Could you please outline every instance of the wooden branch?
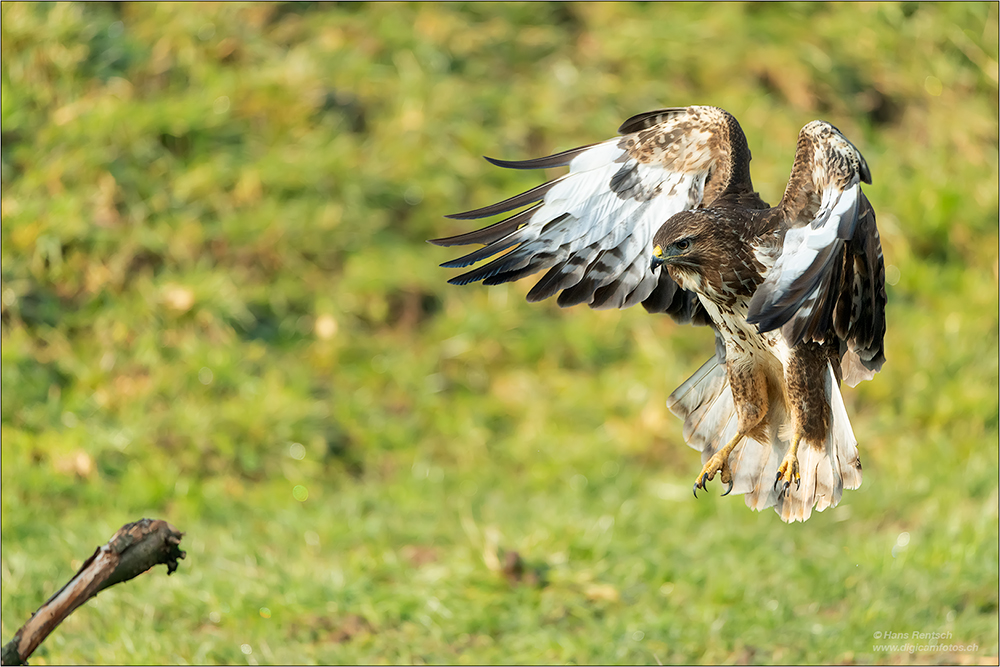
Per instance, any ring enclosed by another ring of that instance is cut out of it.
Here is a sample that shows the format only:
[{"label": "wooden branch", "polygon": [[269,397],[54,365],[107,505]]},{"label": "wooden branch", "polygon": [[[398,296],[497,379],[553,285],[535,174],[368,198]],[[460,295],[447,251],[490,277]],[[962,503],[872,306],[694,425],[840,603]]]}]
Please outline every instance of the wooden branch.
[{"label": "wooden branch", "polygon": [[74,577],[42,606],[2,649],[0,665],[25,665],[28,658],[52,631],[76,609],[106,588],[133,578],[158,564],[166,564],[168,575],[176,571],[179,559],[185,558],[185,552],[179,549],[182,534],[174,526],[162,520],[143,519],[120,528],[105,545],[101,546],[84,563]]}]

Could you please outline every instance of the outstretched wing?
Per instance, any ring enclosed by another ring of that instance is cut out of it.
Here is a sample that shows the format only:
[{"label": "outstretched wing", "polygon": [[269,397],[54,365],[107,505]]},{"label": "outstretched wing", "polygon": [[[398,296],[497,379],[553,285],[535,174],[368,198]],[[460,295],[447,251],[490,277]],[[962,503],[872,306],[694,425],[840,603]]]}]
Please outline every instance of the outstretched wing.
[{"label": "outstretched wing", "polygon": [[692,107],[657,110],[632,117],[618,129],[623,137],[520,163],[486,158],[501,168],[530,169],[570,166],[568,174],[500,203],[447,217],[464,220],[489,217],[534,204],[508,218],[478,231],[430,241],[443,246],[482,243],[486,246],[441,266],[464,267],[506,253],[448,282],[459,285],[479,281],[495,285],[548,270],[528,294],[528,301],[542,300],[561,292],[557,302],[564,307],[586,302],[593,308],[625,308],[640,302],[651,312],[668,312],[681,321],[709,322],[695,296],[678,288],[665,271],[654,272],[650,266],[653,233],[665,220],[683,210],[707,206],[726,193],[754,208],[766,207],[753,190],[749,174],[750,154],[742,131],[733,116],[716,107]]},{"label": "outstretched wing", "polygon": [[749,303],[748,322],[756,323],[762,332],[779,328],[792,346],[803,340],[825,341],[832,333],[840,340],[846,381],[853,386],[863,379],[870,379],[884,361],[885,306],[884,263],[873,209],[861,189],[861,182],[871,184],[871,176],[863,156],[834,126],[822,121],[812,121],[801,130],[793,168],[786,191],[778,208],[784,234],[782,252]]}]

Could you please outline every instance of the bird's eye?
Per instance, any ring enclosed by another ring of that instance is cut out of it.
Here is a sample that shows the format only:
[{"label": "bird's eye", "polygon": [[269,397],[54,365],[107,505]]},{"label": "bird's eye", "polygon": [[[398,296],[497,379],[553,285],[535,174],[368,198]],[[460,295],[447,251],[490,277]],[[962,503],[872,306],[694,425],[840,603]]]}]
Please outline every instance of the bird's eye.
[{"label": "bird's eye", "polygon": [[692,243],[687,239],[683,239],[675,243],[675,247],[679,250],[683,251],[688,249]]}]

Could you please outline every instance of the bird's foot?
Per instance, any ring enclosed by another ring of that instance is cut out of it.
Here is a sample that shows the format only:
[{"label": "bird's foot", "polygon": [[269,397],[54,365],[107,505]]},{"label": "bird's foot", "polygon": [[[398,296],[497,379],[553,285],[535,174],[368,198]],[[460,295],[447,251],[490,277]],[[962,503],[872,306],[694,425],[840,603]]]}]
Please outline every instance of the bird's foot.
[{"label": "bird's foot", "polygon": [[706,488],[707,482],[713,480],[716,474],[720,472],[720,481],[730,486],[722,496],[729,495],[733,487],[732,473],[728,463],[728,459],[732,448],[726,448],[721,450],[711,457],[697,477],[693,490],[695,497],[697,497],[697,490]]},{"label": "bird's foot", "polygon": [[794,481],[797,489],[801,484],[801,480],[797,455],[797,437],[795,444],[786,454],[778,468],[775,481],[775,488],[779,489],[780,495],[784,495]]}]

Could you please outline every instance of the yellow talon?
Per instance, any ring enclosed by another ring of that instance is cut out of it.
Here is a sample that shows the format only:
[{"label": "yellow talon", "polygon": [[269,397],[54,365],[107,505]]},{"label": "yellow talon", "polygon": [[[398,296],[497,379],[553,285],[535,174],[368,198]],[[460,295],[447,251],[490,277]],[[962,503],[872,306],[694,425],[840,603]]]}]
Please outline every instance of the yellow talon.
[{"label": "yellow talon", "polygon": [[717,472],[720,473],[720,481],[725,484],[729,484],[729,488],[724,495],[728,495],[732,488],[733,483],[731,470],[728,463],[729,455],[743,436],[737,436],[728,444],[711,457],[697,476],[693,491],[697,498],[697,490],[706,488],[707,482],[713,480]]},{"label": "yellow talon", "polygon": [[781,493],[785,493],[793,481],[796,483],[797,489],[801,482],[797,452],[802,435],[796,434],[793,438],[791,446],[782,461],[778,468],[775,483],[775,487],[783,482]]}]

